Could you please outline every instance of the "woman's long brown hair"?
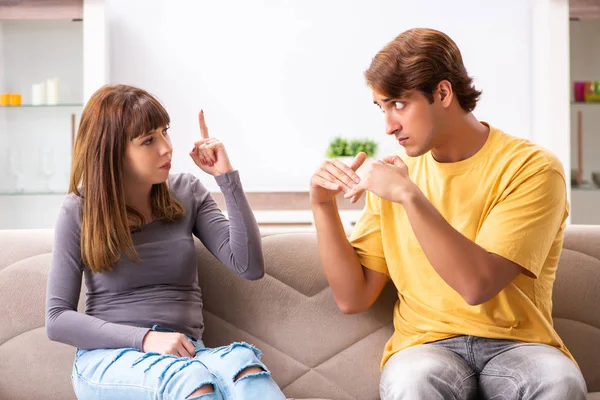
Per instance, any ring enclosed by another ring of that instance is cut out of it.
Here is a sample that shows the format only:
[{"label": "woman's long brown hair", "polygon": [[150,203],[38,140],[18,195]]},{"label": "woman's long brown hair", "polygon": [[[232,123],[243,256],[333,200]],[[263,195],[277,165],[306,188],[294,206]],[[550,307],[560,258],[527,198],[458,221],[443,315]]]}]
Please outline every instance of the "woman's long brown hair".
[{"label": "woman's long brown hair", "polygon": [[[132,140],[151,131],[168,125],[170,120],[167,112],[157,99],[144,90],[124,85],[107,85],[95,92],[84,108],[74,147],[69,192],[81,197],[83,202],[81,220],[81,254],[83,263],[94,272],[101,272],[111,270],[124,252],[130,259],[139,261],[139,256],[134,247],[131,235],[131,220],[134,226],[142,226],[145,222],[143,214],[125,204],[123,170],[123,161],[127,144]],[[184,215],[184,209],[181,203],[171,196],[166,181],[152,186],[151,195],[152,213],[156,218],[170,223]]]}]

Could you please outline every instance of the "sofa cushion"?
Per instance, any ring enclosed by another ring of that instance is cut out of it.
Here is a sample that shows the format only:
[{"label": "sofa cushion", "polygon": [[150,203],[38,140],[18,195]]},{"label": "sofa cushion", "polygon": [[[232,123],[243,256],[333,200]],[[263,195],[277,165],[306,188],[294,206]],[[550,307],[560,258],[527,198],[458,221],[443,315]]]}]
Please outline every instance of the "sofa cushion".
[{"label": "sofa cushion", "polygon": [[377,399],[379,394],[378,386],[379,366],[383,348],[392,333],[392,309],[397,297],[394,286],[390,283],[373,308],[359,315],[344,315],[336,306],[319,260],[315,233],[296,233],[266,236],[262,239],[266,265],[266,276],[258,281],[249,281],[239,278],[223,267],[199,244],[199,259],[208,261],[199,269],[205,307],[205,343],[210,346],[224,345],[234,340],[246,340],[263,350],[263,359],[286,394],[292,397],[318,396],[335,399]]},{"label": "sofa cushion", "polygon": [[[260,281],[245,281],[221,267],[200,243],[196,241],[199,260],[199,281],[203,291],[206,323],[205,340],[208,345],[215,346],[241,340],[257,345],[263,352],[263,358],[287,396],[300,400],[309,398],[374,400],[378,398],[379,364],[383,346],[392,332],[391,311],[396,298],[395,288],[389,283],[380,298],[370,310],[358,315],[344,315],[337,309],[320,264],[314,233],[285,233],[270,232],[262,236],[266,262],[266,276]],[[51,230],[36,231],[0,231],[0,399],[16,400],[38,398],[50,400],[76,399],[69,383],[74,351],[72,347],[49,341],[44,332],[44,309],[46,282],[53,234]],[[567,230],[553,297],[555,326],[581,367],[590,392],[600,392],[600,317],[597,306],[600,302],[600,227],[571,226]],[[588,398],[600,400],[600,393],[590,394]],[[82,294],[79,305],[82,310],[85,298]]]}]

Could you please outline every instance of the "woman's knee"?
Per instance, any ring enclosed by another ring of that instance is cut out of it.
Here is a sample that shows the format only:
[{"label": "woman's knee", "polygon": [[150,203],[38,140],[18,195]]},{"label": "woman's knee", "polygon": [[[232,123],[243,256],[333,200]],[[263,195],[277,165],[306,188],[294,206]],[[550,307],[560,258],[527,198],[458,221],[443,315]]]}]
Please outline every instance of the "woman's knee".
[{"label": "woman's knee", "polygon": [[250,366],[241,370],[234,378],[234,382],[236,382],[241,379],[245,377],[248,377],[265,375],[266,370],[261,366]]},{"label": "woman's knee", "polygon": [[197,389],[189,395],[186,399],[191,399],[200,398],[199,396],[207,394],[213,394],[214,392],[214,386],[211,384],[204,384],[199,388]]},{"label": "woman's knee", "polygon": [[223,355],[225,362],[229,365],[228,369],[235,372],[232,377],[234,382],[250,377],[263,376],[268,376],[270,374],[265,366],[260,360],[261,355],[260,351],[253,346],[245,343],[236,343],[231,345],[224,353]]},{"label": "woman's knee", "polygon": [[163,384],[166,389],[165,392],[170,394],[171,398],[191,399],[216,399],[217,383],[213,374],[200,362],[196,360],[188,360],[180,364],[176,364],[168,370],[164,376]]}]

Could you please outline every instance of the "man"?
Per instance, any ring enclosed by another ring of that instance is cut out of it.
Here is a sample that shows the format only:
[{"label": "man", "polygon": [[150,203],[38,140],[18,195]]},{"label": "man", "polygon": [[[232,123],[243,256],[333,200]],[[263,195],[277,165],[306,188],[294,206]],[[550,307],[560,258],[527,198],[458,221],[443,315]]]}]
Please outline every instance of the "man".
[{"label": "man", "polygon": [[[376,55],[365,75],[375,103],[384,113],[387,135],[394,135],[407,154],[389,156],[372,164],[361,180],[354,172],[364,161],[365,155],[360,153],[349,167],[335,160],[325,161],[311,178],[311,204],[316,225],[321,259],[339,309],[347,313],[359,313],[370,307],[379,296],[389,278],[395,283],[399,298],[394,309],[394,333],[384,348],[380,393],[382,399],[524,399],[586,399],[585,382],[573,358],[553,328],[551,314],[552,287],[563,241],[563,232],[568,211],[563,167],[554,155],[524,139],[513,137],[486,123],[479,122],[472,113],[481,93],[474,88],[456,44],[444,33],[429,29],[412,29],[399,35]],[[349,240],[345,237],[334,198],[341,189],[353,203],[366,191],[366,206]]]}]

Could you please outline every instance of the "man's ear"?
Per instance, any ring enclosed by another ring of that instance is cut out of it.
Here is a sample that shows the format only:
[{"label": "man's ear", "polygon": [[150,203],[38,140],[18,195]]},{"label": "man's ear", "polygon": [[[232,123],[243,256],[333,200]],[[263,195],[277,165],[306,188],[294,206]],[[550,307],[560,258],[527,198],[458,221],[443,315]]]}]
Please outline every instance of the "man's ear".
[{"label": "man's ear", "polygon": [[443,107],[448,107],[452,101],[453,95],[453,91],[452,86],[450,82],[446,80],[442,80],[438,85],[436,92],[441,103]]}]

